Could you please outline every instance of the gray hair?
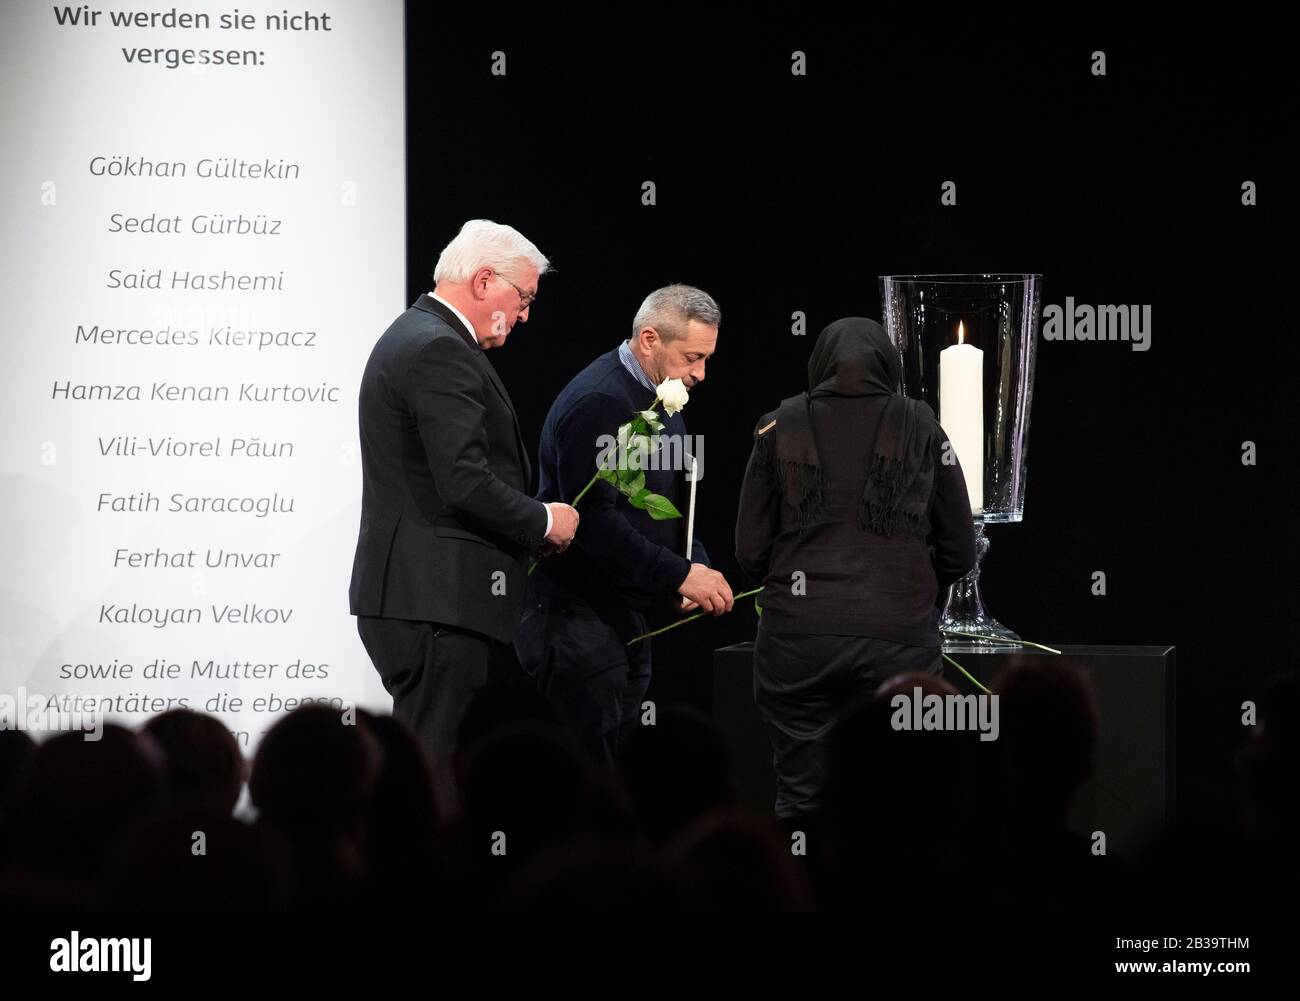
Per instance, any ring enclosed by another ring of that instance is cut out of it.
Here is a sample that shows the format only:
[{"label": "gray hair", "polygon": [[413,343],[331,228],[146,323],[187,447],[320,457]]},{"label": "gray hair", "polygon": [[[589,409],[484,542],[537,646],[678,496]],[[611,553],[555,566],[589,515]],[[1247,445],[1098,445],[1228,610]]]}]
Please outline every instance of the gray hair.
[{"label": "gray hair", "polygon": [[512,227],[483,219],[468,220],[458,233],[441,252],[433,273],[434,282],[464,283],[470,281],[475,272],[486,265],[501,273],[510,274],[520,260],[525,260],[537,267],[540,276],[549,270],[549,261],[534,244]]},{"label": "gray hair", "polygon": [[656,290],[648,295],[639,308],[634,319],[632,334],[634,338],[642,328],[653,326],[664,341],[673,341],[685,335],[686,325],[692,320],[714,327],[720,326],[720,307],[709,294],[698,288],[682,284],[674,284]]}]

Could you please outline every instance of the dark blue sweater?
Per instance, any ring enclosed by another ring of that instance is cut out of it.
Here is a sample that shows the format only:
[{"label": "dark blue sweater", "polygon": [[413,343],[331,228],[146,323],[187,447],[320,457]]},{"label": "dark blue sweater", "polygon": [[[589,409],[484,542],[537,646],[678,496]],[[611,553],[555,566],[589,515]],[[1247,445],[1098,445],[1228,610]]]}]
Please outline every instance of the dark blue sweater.
[{"label": "dark blue sweater", "polygon": [[[573,543],[565,553],[544,558],[531,578],[538,595],[580,600],[594,607],[618,605],[645,610],[667,606],[688,574],[690,564],[684,555],[689,486],[680,462],[670,463],[661,459],[660,465],[680,468],[645,469],[647,489],[670,499],[683,517],[655,522],[647,512],[632,507],[625,496],[604,481],[598,481],[577,506],[581,521]],[[602,445],[607,445],[620,426],[653,401],[656,392],[646,388],[621,364],[617,347],[597,358],[570,381],[551,406],[539,440],[539,500],[571,503],[595,473]],[[682,413],[667,418],[661,406],[657,409],[665,426],[660,436],[669,436],[667,456],[698,451],[688,445]],[[692,561],[709,564],[703,545],[695,541]],[[697,535],[700,503],[706,481],[697,482]]]}]

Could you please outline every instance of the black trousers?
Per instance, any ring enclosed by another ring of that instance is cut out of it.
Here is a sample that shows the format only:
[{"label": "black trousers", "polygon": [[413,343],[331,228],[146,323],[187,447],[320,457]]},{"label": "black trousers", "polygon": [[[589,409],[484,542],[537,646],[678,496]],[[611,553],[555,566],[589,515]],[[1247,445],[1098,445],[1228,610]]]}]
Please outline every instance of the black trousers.
[{"label": "black trousers", "polygon": [[783,634],[766,631],[760,619],[754,650],[754,694],[772,746],[777,792],[775,811],[778,818],[790,818],[819,811],[825,780],[827,739],[842,710],[854,701],[873,695],[882,683],[898,673],[917,671],[934,675],[942,673],[941,649],[910,646],[874,638],[816,634]]},{"label": "black trousers", "polygon": [[639,722],[642,703],[652,677],[650,640],[627,646],[628,640],[649,630],[643,613],[627,608],[603,608],[599,610],[575,600],[540,599],[530,594],[514,644],[521,668],[555,707],[588,756],[599,765],[613,765],[629,733]]},{"label": "black trousers", "polygon": [[357,625],[360,637],[394,703],[393,716],[409,726],[435,764],[445,758],[455,746],[456,730],[473,691],[486,685],[494,640],[482,634],[438,623],[358,615]]}]

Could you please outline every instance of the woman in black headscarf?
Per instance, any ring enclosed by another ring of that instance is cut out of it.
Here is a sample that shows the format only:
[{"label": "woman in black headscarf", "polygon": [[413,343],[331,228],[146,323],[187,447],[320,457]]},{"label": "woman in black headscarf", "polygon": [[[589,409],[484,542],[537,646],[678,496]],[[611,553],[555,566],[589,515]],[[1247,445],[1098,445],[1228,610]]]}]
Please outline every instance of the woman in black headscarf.
[{"label": "woman in black headscarf", "polygon": [[963,473],[929,405],[902,396],[900,355],[878,323],[854,316],[833,322],[819,335],[808,364],[810,391],[786,400],[759,421],[741,495],[736,530],[737,561],[744,572],[764,585],[755,651],[755,696],[772,742],[777,772],[777,816],[786,819],[817,812],[824,773],[824,741],[843,706],[873,693],[885,679],[905,671],[942,672],[938,607],[947,588],[976,565],[973,520]]}]

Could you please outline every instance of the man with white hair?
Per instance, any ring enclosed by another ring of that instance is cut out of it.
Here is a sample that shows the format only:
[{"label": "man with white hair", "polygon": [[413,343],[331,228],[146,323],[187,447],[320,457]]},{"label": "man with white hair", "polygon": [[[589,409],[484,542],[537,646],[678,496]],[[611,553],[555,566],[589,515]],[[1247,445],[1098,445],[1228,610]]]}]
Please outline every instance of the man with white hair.
[{"label": "man with white hair", "polygon": [[394,704],[394,716],[406,722],[435,760],[451,751],[457,724],[472,691],[486,682],[494,644],[512,641],[525,597],[527,566],[538,549],[563,552],[577,531],[578,513],[569,504],[539,502],[528,493],[531,470],[511,399],[484,351],[503,346],[516,322],[525,322],[549,260],[515,229],[486,220],[470,220],[444,249],[434,271],[435,290],[422,296],[391,325],[374,346],[361,381],[359,413],[363,484],[361,523],[349,594],[360,636]]},{"label": "man with white hair", "polygon": [[[556,706],[594,761],[611,765],[639,716],[651,676],[650,640],[627,646],[628,641],[648,630],[646,614],[701,610],[716,615],[732,610],[733,592],[722,574],[713,569],[698,538],[687,553],[683,519],[656,520],[604,481],[598,481],[582,500],[583,525],[570,552],[544,561],[530,579],[528,602],[515,644],[521,667]],[[656,398],[659,383],[680,378],[689,391],[702,383],[719,335],[720,309],[708,293],[687,285],[671,285],[650,293],[636,314],[629,339],[596,358],[565,387],[548,412],[539,443],[539,497],[549,500],[575,497],[596,472],[603,441]],[[668,414],[660,406],[662,451],[643,468],[646,489],[668,498],[682,512],[688,508],[684,453],[691,451],[682,413]],[[678,457],[661,462],[664,451]]]}]

